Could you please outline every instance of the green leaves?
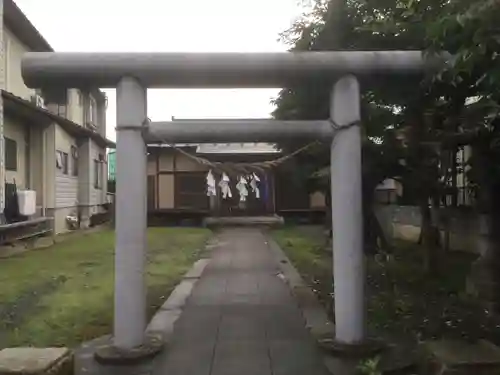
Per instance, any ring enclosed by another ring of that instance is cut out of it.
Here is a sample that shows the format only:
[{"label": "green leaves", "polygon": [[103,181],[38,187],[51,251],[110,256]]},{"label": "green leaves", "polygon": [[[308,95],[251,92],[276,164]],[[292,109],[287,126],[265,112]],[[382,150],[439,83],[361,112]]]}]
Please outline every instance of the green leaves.
[{"label": "green leaves", "polygon": [[[364,149],[365,177],[403,175],[414,185],[430,192],[439,184],[439,166],[445,149],[469,142],[486,135],[496,141],[480,143],[493,162],[484,164],[492,173],[480,173],[483,185],[490,183],[486,175],[496,176],[500,158],[497,154],[500,143],[499,117],[500,87],[500,29],[497,25],[500,15],[500,0],[313,0],[307,11],[290,30],[283,34],[293,50],[336,50],[340,49],[383,50],[421,49],[427,56],[444,51],[452,53],[454,57],[441,71],[420,80],[400,79],[396,81],[375,79],[363,84],[362,108],[363,128],[365,138]],[[330,83],[320,81],[282,90],[275,102],[277,107],[273,115],[281,119],[321,119],[329,116]],[[307,155],[307,165],[316,164],[318,169],[328,164],[328,152]],[[406,167],[403,171],[398,167],[401,157],[405,160]],[[478,186],[482,183],[476,177],[473,182]]]}]

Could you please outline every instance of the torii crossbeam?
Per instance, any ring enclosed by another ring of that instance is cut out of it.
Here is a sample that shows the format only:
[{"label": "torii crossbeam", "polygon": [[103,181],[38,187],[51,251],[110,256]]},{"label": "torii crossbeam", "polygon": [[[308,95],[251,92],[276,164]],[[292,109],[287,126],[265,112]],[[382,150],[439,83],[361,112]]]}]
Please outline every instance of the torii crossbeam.
[{"label": "torii crossbeam", "polygon": [[[114,345],[123,350],[132,350],[144,344],[145,314],[145,283],[144,279],[147,207],[146,164],[146,141],[161,141],[198,143],[224,141],[252,142],[277,141],[289,138],[327,140],[331,142],[332,211],[336,340],[344,344],[356,344],[365,341],[364,281],[361,180],[360,90],[358,77],[369,76],[422,74],[426,69],[434,69],[443,62],[441,58],[426,60],[420,51],[353,51],[349,52],[224,53],[26,53],[22,63],[22,72],[26,85],[33,88],[82,88],[90,86],[117,88],[117,154],[115,286]],[[331,119],[323,121],[303,121],[291,122],[264,120],[196,121],[147,123],[147,88],[169,87],[173,88],[198,87],[283,87],[318,77],[332,82]]]}]

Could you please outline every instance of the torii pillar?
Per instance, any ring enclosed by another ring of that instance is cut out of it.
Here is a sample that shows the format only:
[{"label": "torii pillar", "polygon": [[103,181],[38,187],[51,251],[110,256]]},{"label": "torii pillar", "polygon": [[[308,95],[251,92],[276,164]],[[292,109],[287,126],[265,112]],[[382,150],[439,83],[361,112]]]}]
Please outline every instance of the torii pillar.
[{"label": "torii pillar", "polygon": [[330,110],[332,120],[339,130],[333,138],[331,145],[331,200],[333,239],[333,262],[335,309],[335,333],[337,341],[347,344],[354,344],[362,342],[365,338],[364,284],[365,280],[363,242],[362,187],[361,156],[360,101],[359,82],[354,76],[344,76],[335,83],[332,94]]}]

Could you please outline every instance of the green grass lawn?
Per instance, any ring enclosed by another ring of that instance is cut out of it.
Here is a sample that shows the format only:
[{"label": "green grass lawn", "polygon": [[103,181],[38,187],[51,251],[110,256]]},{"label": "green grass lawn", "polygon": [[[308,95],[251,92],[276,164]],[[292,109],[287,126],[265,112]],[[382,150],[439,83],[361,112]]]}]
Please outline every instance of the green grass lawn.
[{"label": "green grass lawn", "polygon": [[[332,256],[325,249],[325,239],[320,235],[317,235],[322,231],[310,233],[294,226],[290,226],[271,232],[274,238],[300,273],[304,279],[313,289],[322,303],[326,306],[328,314],[331,314],[331,294],[333,290],[332,275]],[[329,317],[333,320],[333,315]]]},{"label": "green grass lawn", "polygon": [[[475,298],[465,293],[466,280],[474,256],[451,251],[446,255],[445,273],[439,276],[432,276],[424,272],[424,249],[419,245],[396,240],[392,256],[386,260],[371,256],[366,256],[366,291],[368,326],[371,333],[378,335],[401,336],[416,339],[434,339],[438,338],[475,340],[482,337],[500,345],[500,318],[492,314],[488,314]],[[330,250],[325,248],[325,239],[300,227],[287,227],[273,232],[273,236],[306,281],[315,291],[333,320],[332,279],[332,255]]]},{"label": "green grass lawn", "polygon": [[[21,256],[0,260],[0,347],[25,345],[40,346],[60,345],[73,346],[81,342],[110,332],[112,328],[114,275],[114,233],[109,230],[73,236],[51,247],[26,253]],[[148,313],[150,317],[168,296],[181,277],[199,256],[211,232],[205,229],[181,228],[148,228],[147,276],[148,292]]]}]

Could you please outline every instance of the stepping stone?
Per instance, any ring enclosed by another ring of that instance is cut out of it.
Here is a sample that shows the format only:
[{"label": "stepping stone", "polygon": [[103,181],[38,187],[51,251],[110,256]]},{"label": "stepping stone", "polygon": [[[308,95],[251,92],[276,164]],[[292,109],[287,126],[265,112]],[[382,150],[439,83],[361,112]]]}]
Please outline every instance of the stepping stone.
[{"label": "stepping stone", "polygon": [[433,341],[424,343],[421,354],[422,364],[425,374],[454,375],[465,375],[500,374],[500,348],[487,341],[483,340],[473,343],[457,341],[444,341]]},{"label": "stepping stone", "polygon": [[67,348],[7,348],[0,351],[0,375],[72,375],[74,368],[74,357],[72,351]]}]

